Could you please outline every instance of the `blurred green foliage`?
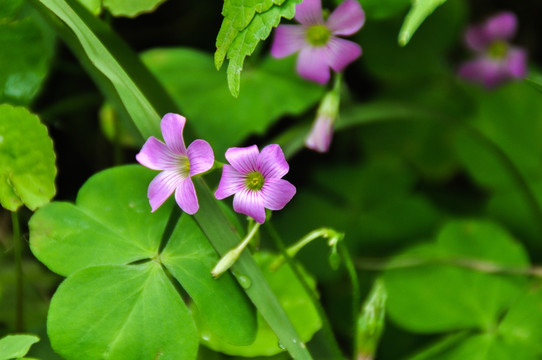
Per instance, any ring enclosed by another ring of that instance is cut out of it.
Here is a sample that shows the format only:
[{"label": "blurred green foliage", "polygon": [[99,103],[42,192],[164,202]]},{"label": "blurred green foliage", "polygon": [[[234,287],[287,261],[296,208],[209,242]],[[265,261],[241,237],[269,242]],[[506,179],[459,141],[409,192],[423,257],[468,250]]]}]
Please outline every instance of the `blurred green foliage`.
[{"label": "blurred green foliage", "polygon": [[[295,72],[295,56],[278,61],[267,56],[270,42],[263,42],[282,17],[291,18],[296,1],[246,0],[185,2],[165,1],[79,1],[96,15],[86,14],[70,1],[81,17],[53,21],[21,0],[0,3],[0,101],[0,169],[0,176],[12,178],[17,168],[48,174],[22,183],[39,186],[39,195],[0,198],[3,209],[14,210],[23,204],[32,210],[47,203],[54,194],[54,156],[47,136],[34,113],[40,115],[48,127],[58,159],[58,196],[60,201],[44,206],[30,220],[32,254],[26,250],[23,264],[25,321],[27,329],[43,339],[30,349],[29,356],[54,359],[47,337],[66,359],[80,359],[82,347],[90,358],[152,358],[158,348],[165,353],[208,360],[271,355],[274,360],[288,358],[271,330],[254,310],[230,273],[216,281],[208,275],[218,257],[194,222],[183,214],[177,228],[167,224],[173,200],[151,215],[145,194],[153,172],[135,168],[119,168],[96,175],[74,195],[83,182],[80,176],[122,163],[134,163],[134,149],[143,143],[136,129],[158,137],[158,119],[163,112],[179,111],[188,118],[187,132],[210,141],[220,162],[227,147],[280,142],[289,158],[290,171],[286,178],[297,186],[297,194],[284,210],[273,214],[272,221],[287,244],[324,225],[341,232],[357,266],[363,295],[369,294],[375,279],[382,276],[388,293],[384,328],[375,359],[534,359],[541,357],[542,295],[540,285],[542,218],[541,113],[540,79],[533,70],[528,84],[517,81],[490,91],[460,81],[454,72],[467,54],[462,40],[465,27],[507,7],[519,16],[518,44],[528,47],[532,69],[540,62],[538,19],[542,6],[534,1],[515,3],[416,0],[361,0],[368,22],[353,39],[363,47],[363,56],[345,71],[340,113],[330,153],[317,154],[301,148],[325,87],[304,81]],[[311,287],[316,289],[345,355],[349,356],[355,339],[350,312],[352,291],[344,267],[334,270],[328,265],[329,247],[323,242],[313,242],[296,256]],[[264,251],[258,255],[269,283],[316,360],[326,355],[321,319],[286,265],[273,274],[264,266],[273,256]],[[0,334],[14,333],[15,281],[11,235],[5,210],[0,213],[0,241],[4,254],[0,268]],[[58,278],[40,265],[38,260],[65,278],[55,294]],[[268,235],[262,231],[260,245],[264,250],[272,246]],[[55,48],[55,33],[70,46],[76,60],[61,41]],[[218,174],[205,176],[211,188],[217,184]],[[0,195],[17,186],[5,180]],[[75,33],[64,25],[66,20],[77,21]],[[231,59],[227,70],[215,71],[226,58]],[[331,9],[342,1],[324,1],[324,7]],[[48,334],[43,331],[50,298]],[[14,148],[25,154],[13,158]],[[29,233],[23,223],[23,240]],[[21,210],[23,220],[31,215]]]}]

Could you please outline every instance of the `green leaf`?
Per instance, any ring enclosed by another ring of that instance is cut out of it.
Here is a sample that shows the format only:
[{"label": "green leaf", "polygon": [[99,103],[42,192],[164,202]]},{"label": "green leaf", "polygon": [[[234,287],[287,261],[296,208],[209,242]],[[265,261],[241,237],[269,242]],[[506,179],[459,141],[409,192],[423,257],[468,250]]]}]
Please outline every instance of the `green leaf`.
[{"label": "green leaf", "polygon": [[190,216],[182,215],[164,250],[160,256],[162,263],[181,284],[191,297],[195,304],[193,311],[203,326],[211,331],[213,335],[228,343],[238,345],[247,345],[253,342],[256,335],[256,315],[253,307],[229,271],[218,279],[214,279],[211,275],[211,271],[218,261],[219,257],[201,230]]},{"label": "green leaf", "polygon": [[12,106],[8,104],[1,104],[0,109],[0,204],[5,208],[11,211],[16,211],[22,204],[33,210],[48,203],[55,193],[55,178],[56,174],[55,155],[52,142],[48,135],[47,128],[42,124],[37,116],[32,114],[25,108]]},{"label": "green leaf", "polygon": [[[540,94],[533,88],[523,83],[509,83],[491,92],[472,89],[472,95],[476,108],[470,119],[470,123],[483,135],[471,140],[476,143],[465,146],[460,138],[456,145],[457,152],[470,174],[479,184],[492,190],[509,190],[517,185],[510,178],[509,170],[504,165],[501,158],[495,157],[496,153],[490,154],[491,148],[487,148],[487,141],[484,136],[497,145],[519,170],[525,179],[539,179],[542,175],[542,171],[539,165],[539,160],[542,155],[542,145],[534,129],[542,128],[542,104],[540,100]],[[482,152],[483,145],[487,149]],[[493,160],[488,159],[492,154]],[[483,162],[490,162],[484,166]]]},{"label": "green leaf", "polygon": [[530,350],[512,345],[507,342],[495,334],[485,334],[475,334],[455,343],[451,347],[446,338],[442,343],[436,344],[433,349],[430,349],[408,360],[453,360],[457,359],[472,360],[506,360],[510,359],[525,360],[533,360],[537,359]]},{"label": "green leaf", "polygon": [[188,309],[159,264],[153,261],[138,265],[108,265],[87,268],[72,274],[59,287],[52,299],[47,324],[48,332],[53,348],[67,360],[104,359],[195,359],[198,347],[196,328]]},{"label": "green leaf", "polygon": [[65,276],[86,267],[107,264],[123,264],[152,257],[158,254],[161,237],[164,231],[172,205],[170,200],[154,213],[150,213],[150,206],[146,197],[147,187],[156,173],[137,165],[111,168],[99,173],[90,178],[80,190],[75,205],[63,202],[54,202],[36,212],[29,222],[30,232],[30,247],[35,256],[53,271]]},{"label": "green leaf", "polygon": [[[323,92],[323,88],[300,78],[292,70],[294,66],[294,58],[279,60],[267,57],[260,66],[247,69],[243,78],[243,86],[246,90],[243,96],[237,99],[230,96],[223,80],[223,72],[218,72],[213,68],[212,59],[208,54],[187,48],[173,48],[169,49],[156,49],[145,52],[142,56],[143,61],[168,90],[198,133],[205,134],[205,139],[211,143],[216,154],[222,154],[228,148],[243,141],[248,135],[261,134],[275,121],[285,115],[297,115],[305,111],[319,100]],[[177,69],[184,69],[180,73]]]},{"label": "green leaf", "polygon": [[7,335],[0,339],[0,360],[9,360],[9,359],[22,357],[26,355],[32,345],[40,340],[36,335],[17,334],[19,335]]},{"label": "green leaf", "polygon": [[428,262],[428,265],[387,271],[383,277],[389,294],[388,309],[390,317],[401,326],[415,332],[427,333],[472,328],[488,330],[496,327],[500,316],[525,289],[526,281],[525,277],[492,275],[473,270],[444,264],[438,266],[438,261],[488,261],[504,266],[528,266],[527,255],[521,245],[502,229],[491,223],[472,221],[459,221],[449,223],[441,230],[436,243],[419,245],[404,252],[393,261],[391,265],[414,260]]},{"label": "green leaf", "polygon": [[[260,41],[266,39],[269,35],[273,27],[277,27],[282,17],[289,19],[294,17],[296,4],[301,2],[301,0],[291,0],[275,1],[272,7],[265,8],[269,5],[269,1],[264,0],[256,2],[249,1],[253,10],[249,4],[248,9],[244,6],[233,7],[233,2],[225,2],[223,13],[225,17],[217,38],[217,51],[215,54],[215,65],[219,70],[225,57],[227,57],[229,61],[227,72],[228,86],[231,93],[235,98],[239,95],[240,83],[240,75],[242,70],[245,57],[251,55]],[[254,13],[249,23],[245,24],[251,13]],[[241,1],[242,4],[246,3]]]},{"label": "green leaf", "polygon": [[116,16],[120,16],[135,17],[142,13],[152,12],[161,4],[166,0],[102,0],[102,5],[110,11],[112,15]]},{"label": "green leaf", "polygon": [[529,349],[537,354],[538,358],[542,353],[542,344],[539,340],[542,336],[542,291],[539,287],[527,293],[514,304],[507,313],[499,326],[498,333],[506,339],[506,341],[515,345],[519,348]]},{"label": "green leaf", "polygon": [[13,4],[7,8],[0,8],[0,46],[1,50],[0,55],[0,102],[10,102],[20,104],[29,104],[38,92],[48,72],[53,54],[54,48],[54,39],[45,27],[41,26],[34,16],[22,18],[16,15],[21,11],[17,1],[6,1],[5,4]]},{"label": "green leaf", "polygon": [[[298,331],[303,341],[308,341],[322,325],[316,309],[300,283],[289,266],[285,264],[273,273],[269,268],[278,256],[265,252],[258,252],[254,256],[276,296],[290,319]],[[256,338],[253,343],[247,346],[232,346],[214,335],[214,329],[201,322],[200,317],[203,313],[199,313],[196,319],[200,332],[202,344],[214,350],[231,355],[236,355],[245,357],[266,356],[274,355],[284,350],[279,345],[279,340],[259,313],[258,318],[258,330]],[[316,283],[313,277],[299,267],[304,277],[311,289],[315,290]]]},{"label": "green leaf", "polygon": [[414,33],[422,23],[428,16],[432,14],[435,9],[446,2],[446,0],[412,0],[413,2],[412,6],[407,15],[400,30],[398,39],[400,46],[405,46],[410,40]]}]

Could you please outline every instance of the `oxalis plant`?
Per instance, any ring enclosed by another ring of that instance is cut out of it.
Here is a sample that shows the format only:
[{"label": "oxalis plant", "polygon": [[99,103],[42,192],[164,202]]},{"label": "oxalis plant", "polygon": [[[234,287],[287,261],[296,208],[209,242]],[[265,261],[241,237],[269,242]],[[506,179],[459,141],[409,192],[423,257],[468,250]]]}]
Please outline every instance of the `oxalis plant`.
[{"label": "oxalis plant", "polygon": [[178,2],[171,0],[11,0],[0,3],[0,331],[0,359],[150,359],[393,359],[532,360],[542,358],[542,267],[542,165],[542,105],[536,2],[490,4],[463,0],[241,0]]}]

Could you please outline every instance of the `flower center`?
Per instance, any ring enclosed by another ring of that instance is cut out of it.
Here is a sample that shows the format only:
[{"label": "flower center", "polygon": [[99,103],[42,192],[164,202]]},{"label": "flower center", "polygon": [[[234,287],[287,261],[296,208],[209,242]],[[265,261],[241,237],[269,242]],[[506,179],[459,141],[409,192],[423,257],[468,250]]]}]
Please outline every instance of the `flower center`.
[{"label": "flower center", "polygon": [[508,51],[508,45],[506,42],[502,41],[494,41],[490,46],[488,50],[488,54],[490,58],[497,59],[503,59],[506,55]]},{"label": "flower center", "polygon": [[255,171],[248,173],[246,179],[246,186],[251,190],[257,191],[261,190],[265,182],[265,180],[263,176],[260,172],[256,171]]},{"label": "flower center", "polygon": [[316,46],[321,46],[326,45],[331,35],[331,31],[324,25],[313,25],[308,27],[306,35],[307,40],[311,45]]},{"label": "flower center", "polygon": [[178,167],[180,175],[185,178],[189,177],[190,171],[190,164],[189,160],[187,156],[179,156],[178,161]]}]

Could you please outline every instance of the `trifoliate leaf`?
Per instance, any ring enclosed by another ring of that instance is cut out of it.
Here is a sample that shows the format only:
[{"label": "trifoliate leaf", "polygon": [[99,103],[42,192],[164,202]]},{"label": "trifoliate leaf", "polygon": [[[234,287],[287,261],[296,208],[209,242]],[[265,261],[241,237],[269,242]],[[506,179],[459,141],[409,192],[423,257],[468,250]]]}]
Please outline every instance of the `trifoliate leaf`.
[{"label": "trifoliate leaf", "polygon": [[401,46],[405,46],[410,40],[412,36],[417,29],[426,18],[433,13],[436,8],[446,2],[446,0],[413,0],[412,6],[407,15],[400,30],[399,35],[398,41]]},{"label": "trifoliate leaf", "polygon": [[47,203],[55,193],[55,186],[54,182],[56,174],[55,161],[55,155],[52,142],[48,135],[46,127],[42,124],[37,116],[32,114],[25,108],[12,106],[3,103],[0,107],[0,202],[1,206],[11,211],[16,211],[22,204],[33,210]]},{"label": "trifoliate leaf", "polygon": [[47,325],[49,337],[54,350],[68,360],[113,359],[117,360],[140,359],[196,359],[198,345],[195,324],[184,302],[159,264],[153,261],[137,265],[109,265],[86,268],[73,274],[61,284],[51,301]]},{"label": "trifoliate leaf", "polygon": [[251,55],[260,41],[268,37],[273,27],[277,27],[282,17],[292,19],[295,13],[295,5],[302,0],[276,0],[272,3],[268,0],[259,1],[253,0],[241,1],[226,1],[223,10],[224,19],[217,38],[215,58],[215,65],[219,70],[226,56],[230,60],[227,71],[228,84],[231,94],[236,97],[239,95],[240,81],[240,74],[242,70],[245,57]]}]

